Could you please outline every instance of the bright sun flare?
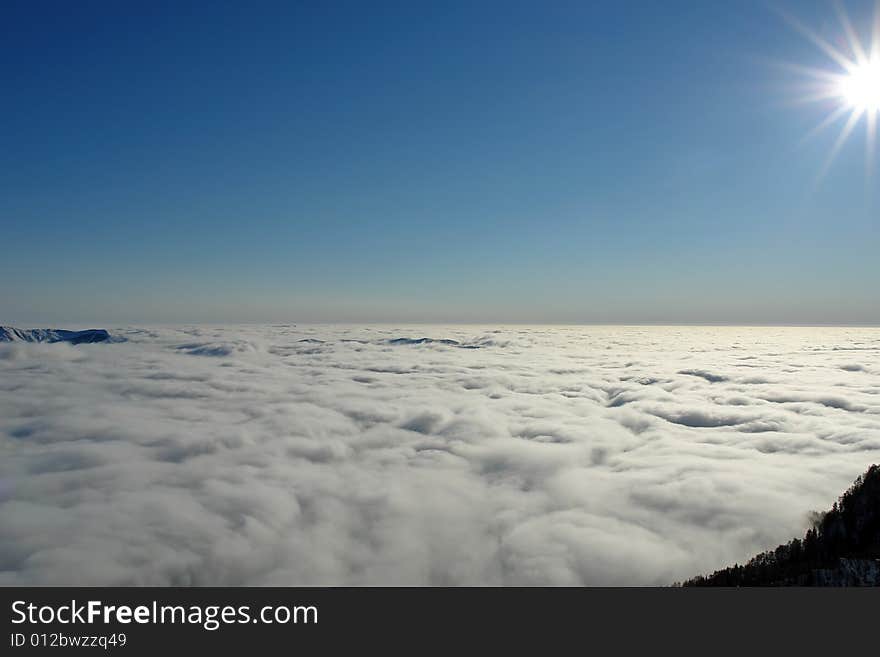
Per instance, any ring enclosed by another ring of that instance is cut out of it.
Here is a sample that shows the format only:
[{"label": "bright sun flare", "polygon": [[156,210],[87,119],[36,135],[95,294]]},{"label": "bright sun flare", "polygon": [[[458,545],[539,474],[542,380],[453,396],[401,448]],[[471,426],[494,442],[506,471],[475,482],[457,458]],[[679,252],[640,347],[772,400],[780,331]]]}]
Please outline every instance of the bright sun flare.
[{"label": "bright sun flare", "polygon": [[[854,26],[839,2],[835,4],[843,31],[833,44],[791,16],[783,13],[783,17],[795,28],[822,50],[835,64],[834,69],[820,69],[797,66],[792,67],[807,75],[809,80],[803,87],[805,92],[800,101],[832,104],[833,110],[807,136],[812,137],[838,122],[845,121],[820,176],[825,174],[849,137],[863,118],[866,128],[866,161],[868,177],[872,176],[876,151],[877,131],[880,120],[880,0],[875,0],[874,16],[870,24]],[[858,34],[870,34],[866,46]]]},{"label": "bright sun flare", "polygon": [[841,80],[839,89],[841,96],[853,109],[864,112],[880,112],[880,58],[875,58],[857,66]]}]

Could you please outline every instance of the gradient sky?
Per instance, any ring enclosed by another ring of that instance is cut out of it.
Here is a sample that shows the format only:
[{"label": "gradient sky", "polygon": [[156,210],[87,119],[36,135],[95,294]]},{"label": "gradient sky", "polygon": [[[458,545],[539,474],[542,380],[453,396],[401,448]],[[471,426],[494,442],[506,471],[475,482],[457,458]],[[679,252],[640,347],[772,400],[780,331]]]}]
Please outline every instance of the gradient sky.
[{"label": "gradient sky", "polygon": [[[792,105],[797,77],[774,61],[831,67],[829,60],[762,2],[508,2],[366,3],[5,2],[0,30],[0,65],[4,88],[0,105],[0,323],[32,325],[248,321],[807,323],[880,323],[880,175],[866,176],[864,124],[860,125],[825,177],[816,182],[839,127],[803,143],[803,137],[833,107]],[[829,40],[841,35],[832,6],[826,2],[796,2],[788,8]],[[859,29],[867,30],[870,1],[846,4]]]}]

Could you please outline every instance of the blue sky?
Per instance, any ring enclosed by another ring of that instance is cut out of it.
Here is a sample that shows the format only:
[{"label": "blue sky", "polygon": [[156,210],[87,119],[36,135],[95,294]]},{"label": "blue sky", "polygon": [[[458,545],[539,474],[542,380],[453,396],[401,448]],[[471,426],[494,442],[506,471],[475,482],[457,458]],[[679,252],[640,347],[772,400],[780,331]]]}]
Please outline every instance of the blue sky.
[{"label": "blue sky", "polygon": [[[795,323],[880,323],[879,177],[866,177],[864,125],[860,125],[822,181],[816,182],[839,127],[803,143],[804,135],[830,111],[828,105],[794,106],[792,83],[802,79],[773,61],[831,67],[829,60],[762,2],[746,2],[124,3],[13,2],[4,4],[0,60],[4,85],[0,134],[0,323],[55,324],[276,321]],[[790,2],[790,11],[830,40],[841,32],[830,3]],[[858,29],[866,31],[871,2],[846,4]]]}]

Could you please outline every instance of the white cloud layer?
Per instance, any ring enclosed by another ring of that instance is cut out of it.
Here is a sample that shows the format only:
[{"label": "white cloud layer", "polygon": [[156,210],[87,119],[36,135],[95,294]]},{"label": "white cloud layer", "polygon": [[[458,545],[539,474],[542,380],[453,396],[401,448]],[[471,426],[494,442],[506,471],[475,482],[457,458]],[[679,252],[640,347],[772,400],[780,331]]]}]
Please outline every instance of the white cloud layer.
[{"label": "white cloud layer", "polygon": [[[880,329],[525,327],[274,327],[120,330],[127,343],[82,345],[0,344],[0,584],[269,585],[417,584],[594,585],[665,584],[742,559],[802,533],[811,509],[825,509],[855,477],[880,458]],[[439,341],[414,343],[392,339],[424,337]]]}]

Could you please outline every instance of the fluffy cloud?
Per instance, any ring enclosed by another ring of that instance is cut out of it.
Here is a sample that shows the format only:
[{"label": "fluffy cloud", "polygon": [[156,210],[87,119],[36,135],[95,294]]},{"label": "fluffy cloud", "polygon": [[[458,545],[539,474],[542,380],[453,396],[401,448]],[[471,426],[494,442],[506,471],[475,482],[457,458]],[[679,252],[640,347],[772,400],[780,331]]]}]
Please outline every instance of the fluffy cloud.
[{"label": "fluffy cloud", "polygon": [[824,509],[870,463],[880,461],[880,330],[868,329],[518,327],[482,330],[472,327],[271,327],[120,329],[125,343],[89,345],[0,344],[0,584],[302,585],[383,584],[664,584],[744,558],[802,533],[811,509]]}]

